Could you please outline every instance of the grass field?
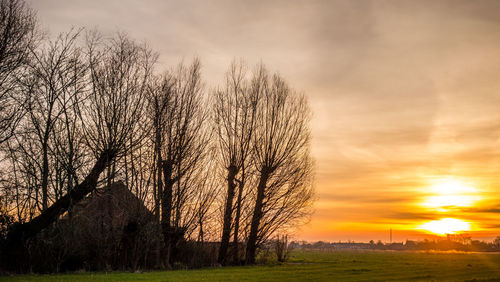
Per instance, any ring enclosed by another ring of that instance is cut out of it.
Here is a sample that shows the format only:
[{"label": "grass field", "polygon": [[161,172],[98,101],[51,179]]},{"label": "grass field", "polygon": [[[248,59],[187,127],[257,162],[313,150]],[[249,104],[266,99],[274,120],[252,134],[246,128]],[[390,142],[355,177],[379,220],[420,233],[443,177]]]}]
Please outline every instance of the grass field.
[{"label": "grass field", "polygon": [[171,281],[305,281],[384,281],[392,280],[431,281],[500,281],[500,254],[474,253],[421,253],[413,252],[339,251],[328,252],[312,251],[295,251],[288,263],[280,264],[242,267],[207,268],[198,270],[184,270],[135,273],[116,272],[110,273],[86,273],[51,275],[28,275],[5,277],[0,277],[0,280],[11,281]]}]

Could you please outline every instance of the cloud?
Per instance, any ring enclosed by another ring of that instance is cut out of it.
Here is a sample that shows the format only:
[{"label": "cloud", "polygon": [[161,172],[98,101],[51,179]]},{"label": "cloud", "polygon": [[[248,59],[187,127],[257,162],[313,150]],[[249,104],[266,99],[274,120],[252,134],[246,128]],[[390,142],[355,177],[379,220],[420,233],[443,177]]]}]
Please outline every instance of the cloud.
[{"label": "cloud", "polygon": [[474,208],[462,209],[463,212],[470,213],[491,213],[495,214],[500,213],[500,205],[495,205],[497,206],[484,207]]}]

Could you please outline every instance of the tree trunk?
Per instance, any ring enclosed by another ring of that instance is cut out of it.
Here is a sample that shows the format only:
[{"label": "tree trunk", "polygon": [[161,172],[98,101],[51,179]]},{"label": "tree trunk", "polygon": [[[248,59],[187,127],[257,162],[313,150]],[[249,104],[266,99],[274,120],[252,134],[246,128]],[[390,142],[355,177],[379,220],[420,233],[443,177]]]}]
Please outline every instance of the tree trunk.
[{"label": "tree trunk", "polygon": [[263,204],[267,182],[269,177],[269,173],[267,169],[263,169],[261,172],[258,187],[257,195],[253,214],[251,224],[251,228],[247,244],[246,251],[246,264],[254,264],[255,260],[257,245],[257,238],[259,230],[260,223],[262,218],[262,214]]},{"label": "tree trunk", "polygon": [[238,195],[237,199],[236,208],[235,222],[234,233],[233,242],[235,246],[234,245],[233,256],[233,261],[236,263],[240,264],[239,251],[239,243],[238,239],[239,231],[239,226],[241,214],[241,207],[243,190],[245,183],[245,171],[243,166],[242,172],[241,179],[239,183]]},{"label": "tree trunk", "polygon": [[160,203],[162,196],[163,191],[162,187],[163,182],[162,177],[162,162],[163,162],[161,154],[161,136],[159,132],[159,130],[157,130],[155,140],[155,150],[157,158],[157,165],[154,170],[157,170],[157,193],[155,196],[155,206],[156,216],[157,222],[160,222]]},{"label": "tree trunk", "polygon": [[227,196],[224,213],[223,222],[223,227],[221,240],[221,244],[219,250],[218,259],[218,263],[225,265],[227,261],[227,252],[229,245],[231,226],[232,220],[233,200],[234,200],[236,184],[235,183],[235,177],[237,173],[237,168],[234,166],[230,166],[228,169],[228,173],[227,182],[228,186],[227,191]]},{"label": "tree trunk", "polygon": [[198,241],[203,247],[204,241],[204,235],[203,226],[203,222],[200,218],[199,223],[199,230]]},{"label": "tree trunk", "polygon": [[[155,219],[157,224],[161,223],[161,216],[160,209],[161,211],[160,205],[162,197],[163,190],[162,188],[163,184],[162,173],[162,160],[160,144],[161,140],[161,137],[157,130],[156,134],[155,145],[155,160],[156,164],[153,169],[154,194],[155,214]],[[156,256],[156,266],[159,267],[163,266],[163,263],[161,261],[161,245],[160,241],[157,241]]]},{"label": "tree trunk", "polygon": [[161,223],[162,231],[165,244],[166,254],[165,254],[167,265],[171,267],[171,253],[172,249],[171,234],[171,222],[172,200],[173,185],[172,176],[172,163],[168,161],[163,161],[162,164],[163,167],[164,185],[161,204],[162,208],[161,215],[162,213]]},{"label": "tree trunk", "polygon": [[46,134],[44,142],[42,146],[42,153],[43,157],[42,164],[42,171],[41,175],[42,179],[41,185],[42,191],[42,211],[45,211],[48,207],[48,180],[49,174],[48,153],[48,134]]}]

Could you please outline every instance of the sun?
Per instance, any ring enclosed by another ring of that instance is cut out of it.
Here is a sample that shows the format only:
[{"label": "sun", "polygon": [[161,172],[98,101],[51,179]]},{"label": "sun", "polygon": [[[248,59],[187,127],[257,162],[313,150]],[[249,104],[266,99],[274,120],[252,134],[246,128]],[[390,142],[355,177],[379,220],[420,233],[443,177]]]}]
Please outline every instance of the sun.
[{"label": "sun", "polygon": [[454,234],[460,232],[467,231],[471,231],[471,223],[467,222],[457,219],[451,218],[443,218],[443,219],[431,221],[423,224],[418,228],[421,229],[426,230],[439,235]]},{"label": "sun", "polygon": [[417,228],[440,235],[451,234],[471,230],[471,223],[457,218],[462,213],[464,208],[469,208],[475,206],[481,199],[480,192],[473,183],[459,180],[450,177],[448,178],[441,178],[433,182],[426,188],[427,192],[425,197],[420,204],[427,212],[435,213],[440,219],[427,222],[420,225]]},{"label": "sun", "polygon": [[474,206],[481,198],[478,194],[480,192],[473,185],[453,179],[440,179],[428,188],[429,194],[422,203],[422,206],[434,209],[440,212],[446,212],[453,208],[468,207]]}]

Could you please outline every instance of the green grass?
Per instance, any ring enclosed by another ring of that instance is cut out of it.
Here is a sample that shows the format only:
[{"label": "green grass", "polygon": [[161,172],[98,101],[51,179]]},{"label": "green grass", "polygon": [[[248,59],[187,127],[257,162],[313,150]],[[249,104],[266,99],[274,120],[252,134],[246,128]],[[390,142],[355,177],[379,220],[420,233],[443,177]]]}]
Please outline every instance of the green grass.
[{"label": "green grass", "polygon": [[208,268],[197,270],[160,271],[139,273],[116,272],[108,273],[83,273],[52,275],[23,275],[7,277],[0,277],[0,280],[11,281],[173,281],[315,281],[386,281],[390,280],[419,281],[462,281],[466,280],[481,281],[500,281],[500,254],[474,253],[438,253],[355,251],[336,251],[330,252],[308,251],[295,251],[288,263],[271,265],[240,267]]}]

